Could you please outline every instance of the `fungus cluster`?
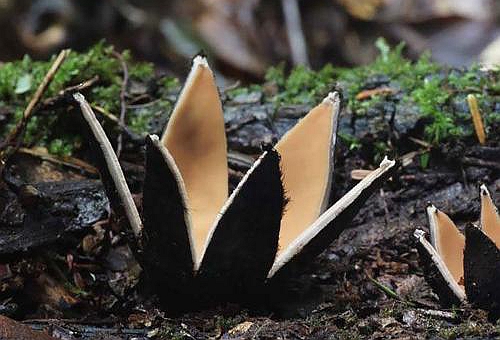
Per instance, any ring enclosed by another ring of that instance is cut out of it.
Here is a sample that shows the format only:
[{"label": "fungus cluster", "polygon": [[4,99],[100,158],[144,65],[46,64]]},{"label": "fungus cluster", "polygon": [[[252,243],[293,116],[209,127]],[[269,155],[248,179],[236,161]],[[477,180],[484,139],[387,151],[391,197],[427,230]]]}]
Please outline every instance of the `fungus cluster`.
[{"label": "fungus cluster", "polygon": [[464,302],[469,302],[477,307],[489,310],[495,313],[500,312],[500,291],[497,287],[500,277],[500,217],[486,186],[482,185],[480,189],[481,203],[481,212],[479,225],[467,224],[463,235],[452,220],[443,212],[431,205],[427,208],[430,230],[430,242],[425,237],[425,232],[419,229],[415,231],[419,253],[423,261],[427,279],[445,305],[458,304]]},{"label": "fungus cluster", "polygon": [[140,260],[146,275],[151,281],[160,297],[169,305],[194,301],[245,300],[257,293],[269,283],[297,266],[311,260],[322,251],[345,229],[367,198],[390,177],[395,168],[395,162],[386,159],[337,202],[329,207],[329,196],[332,186],[336,133],[340,111],[340,99],[337,93],[330,93],[319,105],[314,108],[272,148],[267,148],[248,171],[236,188],[229,195],[227,148],[222,106],[215,80],[205,58],[199,56],[194,58],[192,68],[162,136],[149,135],[146,139],[146,157],[143,195],[142,218],[134,203],[118,161],[110,143],[90,107],[81,94],[75,94],[74,98],[80,106],[88,134],[106,190],[115,213],[124,218],[142,245]]}]

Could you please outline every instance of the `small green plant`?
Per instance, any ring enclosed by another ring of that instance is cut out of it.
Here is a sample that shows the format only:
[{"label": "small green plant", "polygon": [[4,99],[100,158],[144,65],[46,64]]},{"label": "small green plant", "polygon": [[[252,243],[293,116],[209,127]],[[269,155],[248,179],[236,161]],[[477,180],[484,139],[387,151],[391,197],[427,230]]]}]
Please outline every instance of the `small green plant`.
[{"label": "small green plant", "polygon": [[440,142],[451,135],[459,135],[459,131],[451,115],[445,113],[443,105],[445,104],[449,96],[447,92],[442,89],[440,79],[436,78],[432,79],[425,79],[422,86],[412,91],[409,99],[417,103],[423,115],[431,119],[431,123],[426,126],[425,131],[428,142],[429,141],[436,144]]},{"label": "small green plant", "polygon": [[[392,48],[381,38],[375,43],[380,53],[374,63],[354,68],[333,68],[330,64],[318,71],[313,71],[301,66],[291,70],[287,77],[283,63],[268,70],[266,80],[279,86],[279,93],[270,99],[279,105],[286,103],[299,104],[312,103],[335,83],[343,87],[348,110],[359,117],[365,115],[369,109],[386,100],[385,94],[377,94],[361,99],[355,98],[365,87],[367,80],[373,77],[386,77],[388,86],[401,94],[398,99],[391,99],[409,106],[415,106],[427,123],[424,136],[420,137],[433,145],[470,135],[473,130],[466,127],[470,120],[468,112],[456,112],[451,101],[474,92],[482,109],[486,106],[486,93],[493,93],[498,90],[498,81],[500,70],[493,70],[488,73],[481,71],[477,64],[467,69],[448,69],[431,61],[429,52],[425,52],[415,63],[403,57],[404,42]],[[486,125],[500,121],[500,114],[483,110],[484,118]],[[354,142],[354,148],[359,146]],[[352,143],[346,140],[350,146]]]},{"label": "small green plant", "polygon": [[426,169],[427,168],[429,163],[430,155],[428,152],[426,152],[420,155],[420,165],[422,169]]},{"label": "small green plant", "polygon": [[325,96],[331,89],[333,85],[332,81],[334,74],[334,70],[331,65],[327,65],[319,71],[314,71],[304,66],[299,66],[293,69],[287,77],[285,76],[284,65],[280,65],[269,69],[265,77],[266,81],[275,83],[279,88],[279,92],[270,100],[278,104],[309,104],[317,101]]},{"label": "small green plant", "polygon": [[[90,102],[118,116],[120,108],[120,95],[123,79],[123,71],[121,61],[117,57],[113,47],[102,42],[83,53],[72,51],[61,66],[44,94],[44,98],[55,97],[61,90],[98,76],[98,82],[94,84],[87,95]],[[7,112],[12,112],[10,118],[0,131],[0,136],[5,136],[17,123],[22,116],[23,111],[47,72],[54,59],[46,61],[35,61],[26,55],[22,60],[4,63],[0,68],[0,108]],[[33,116],[27,125],[24,140],[25,145],[39,145],[47,147],[50,153],[61,156],[69,156],[78,144],[72,136],[66,134],[62,131],[58,133],[58,125],[65,112],[55,111],[52,115]],[[128,51],[124,51],[120,57],[127,65],[130,80],[146,83],[155,80],[154,68],[151,63],[134,63]],[[141,111],[141,117],[136,116],[138,110],[128,110],[127,117],[130,121],[134,122],[132,128],[136,133],[144,133],[148,127],[149,120],[155,113]],[[163,92],[172,91],[178,84],[177,79],[172,77],[164,77],[158,80],[159,98]],[[169,108],[171,104],[168,100],[160,99],[163,108]]]},{"label": "small green plant", "polygon": [[339,131],[339,136],[342,141],[346,144],[349,150],[355,150],[361,148],[362,145],[359,139],[352,135],[340,132]]},{"label": "small green plant", "polygon": [[[391,48],[384,39],[377,39],[376,46],[381,53],[373,63],[359,67],[342,69],[327,65],[316,71],[300,65],[286,73],[283,63],[269,69],[265,77],[267,84],[273,84],[276,89],[268,93],[260,84],[228,90],[227,94],[229,98],[253,92],[264,92],[263,102],[274,103],[276,110],[283,105],[297,104],[313,105],[326,95],[336,85],[343,89],[347,109],[358,117],[365,115],[372,108],[387,100],[387,94],[377,94],[360,99],[355,98],[366,87],[367,81],[373,77],[385,77],[388,82],[387,86],[399,93],[399,97],[389,99],[410,106],[415,106],[427,123],[424,134],[421,138],[434,145],[472,134],[472,128],[466,128],[471,119],[468,112],[457,112],[452,105],[453,100],[471,93],[475,94],[482,112],[486,128],[500,121],[500,114],[490,111],[487,100],[490,94],[499,93],[498,79],[500,75],[500,69],[484,72],[476,65],[466,69],[447,69],[432,62],[429,53],[424,53],[415,63],[403,57],[404,43]],[[112,47],[101,42],[85,53],[72,52],[61,67],[47,91],[45,97],[55,96],[62,89],[97,76],[99,80],[86,95],[90,102],[117,116],[120,110],[120,93],[122,88],[123,74],[122,65]],[[20,118],[25,107],[53,61],[34,61],[26,55],[22,60],[6,63],[0,69],[0,109],[10,113],[8,122],[0,130],[0,135],[5,135]],[[179,88],[178,79],[171,77],[155,78],[153,65],[149,63],[134,63],[128,51],[124,51],[120,57],[127,65],[131,82],[157,82],[159,103],[148,107],[127,110],[127,123],[132,131],[138,134],[147,133],[151,119],[170,111],[173,103],[171,94]],[[27,127],[24,141],[26,145],[42,145],[58,155],[70,154],[75,148],[68,137],[51,129],[60,122],[55,115],[33,116]],[[361,145],[358,139],[343,136],[350,149],[358,149]]]}]

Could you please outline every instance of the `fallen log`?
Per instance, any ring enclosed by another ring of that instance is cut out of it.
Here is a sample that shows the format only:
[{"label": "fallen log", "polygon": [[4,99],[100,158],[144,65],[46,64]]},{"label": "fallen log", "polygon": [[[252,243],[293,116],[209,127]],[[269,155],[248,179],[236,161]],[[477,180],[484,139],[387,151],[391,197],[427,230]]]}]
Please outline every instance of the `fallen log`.
[{"label": "fallen log", "polygon": [[100,181],[92,180],[70,180],[58,182],[45,182],[30,184],[12,184],[8,186],[4,184],[0,192],[0,255],[10,254],[27,250],[61,240],[68,241],[71,234],[84,231],[95,223],[108,215],[108,201]]}]

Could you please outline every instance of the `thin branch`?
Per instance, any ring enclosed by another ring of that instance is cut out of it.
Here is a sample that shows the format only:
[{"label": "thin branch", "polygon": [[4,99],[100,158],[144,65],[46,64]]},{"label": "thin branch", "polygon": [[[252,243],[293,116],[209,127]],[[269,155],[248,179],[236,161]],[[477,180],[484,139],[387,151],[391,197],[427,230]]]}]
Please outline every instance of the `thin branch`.
[{"label": "thin branch", "polygon": [[[120,53],[113,52],[113,54],[120,62],[122,66],[123,73],[123,77],[121,89],[120,94],[120,115],[119,120],[121,126],[125,126],[126,104],[125,98],[126,94],[126,90],[128,85],[129,74],[127,65],[123,57]],[[116,154],[119,159],[122,150],[123,136],[123,132],[124,131],[120,130],[118,135],[117,142],[117,147]]]},{"label": "thin branch", "polygon": [[21,143],[17,142],[15,147],[9,151],[5,151],[9,146],[15,142],[25,129],[26,126],[29,120],[35,112],[36,107],[60,67],[71,51],[67,49],[61,51],[51,66],[23,113],[23,117],[21,119],[0,146],[2,153],[0,156],[1,166],[2,168],[8,158],[17,150]]},{"label": "thin branch", "polygon": [[98,174],[98,170],[93,166],[77,158],[68,156],[64,157],[58,157],[45,152],[34,149],[23,148],[21,147],[18,152],[42,159],[43,160],[56,164],[61,165],[75,169],[80,171],[84,171],[90,174],[94,175]]},{"label": "thin branch", "polygon": [[64,100],[67,96],[77,92],[79,92],[92,86],[100,79],[97,75],[96,76],[76,85],[70,86],[62,90],[55,96],[46,99],[42,101],[40,109],[43,109],[47,107],[52,106],[59,102],[59,101]]},{"label": "thin branch", "polygon": [[392,298],[405,304],[411,307],[415,307],[414,303],[405,299],[404,299],[398,295],[395,291],[381,283],[370,275],[369,275],[367,271],[365,271],[365,274],[368,278],[380,291],[384,293],[387,297]]},{"label": "thin branch", "polygon": [[121,123],[119,118],[115,115],[108,111],[104,108],[97,105],[91,104],[91,108],[101,114],[107,119],[116,124],[122,133],[126,133],[130,139],[136,142],[143,142],[144,138],[141,136],[133,132],[129,129],[129,127],[124,124]]},{"label": "thin branch", "polygon": [[484,167],[490,168],[496,170],[500,170],[500,162],[492,161],[487,161],[482,159],[471,157],[463,157],[461,162],[465,165],[468,165]]}]

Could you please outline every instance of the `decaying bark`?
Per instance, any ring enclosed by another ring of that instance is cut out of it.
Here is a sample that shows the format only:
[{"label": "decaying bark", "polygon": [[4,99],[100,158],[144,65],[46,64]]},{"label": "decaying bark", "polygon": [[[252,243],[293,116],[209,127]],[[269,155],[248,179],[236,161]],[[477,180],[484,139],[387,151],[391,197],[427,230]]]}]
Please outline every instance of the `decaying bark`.
[{"label": "decaying bark", "polygon": [[30,249],[51,243],[55,241],[64,242],[69,241],[68,236],[76,232],[81,232],[88,228],[98,221],[106,217],[108,213],[108,201],[101,183],[95,180],[76,180],[72,181],[34,183],[8,187],[4,184],[0,194],[0,206],[2,210],[0,214],[0,255],[9,254]]}]

